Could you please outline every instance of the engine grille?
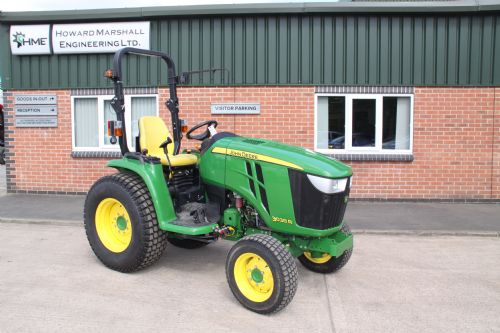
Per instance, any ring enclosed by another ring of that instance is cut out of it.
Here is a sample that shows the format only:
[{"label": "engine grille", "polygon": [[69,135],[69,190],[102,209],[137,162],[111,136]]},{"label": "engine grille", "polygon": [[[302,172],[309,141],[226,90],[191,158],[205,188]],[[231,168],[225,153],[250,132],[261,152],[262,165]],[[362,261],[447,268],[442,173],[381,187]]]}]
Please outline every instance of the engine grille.
[{"label": "engine grille", "polygon": [[313,186],[305,173],[289,169],[289,175],[294,207],[295,216],[297,224],[303,227],[323,230],[339,226],[342,222],[347,204],[346,196],[348,196],[350,188],[348,186],[345,191],[341,193],[329,194],[322,193]]}]

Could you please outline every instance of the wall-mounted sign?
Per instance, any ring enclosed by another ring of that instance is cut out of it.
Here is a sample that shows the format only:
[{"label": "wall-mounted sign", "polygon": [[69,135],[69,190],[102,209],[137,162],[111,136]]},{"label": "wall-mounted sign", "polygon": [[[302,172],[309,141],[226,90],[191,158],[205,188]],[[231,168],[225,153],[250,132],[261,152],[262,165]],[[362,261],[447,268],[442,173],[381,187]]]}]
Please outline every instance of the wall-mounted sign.
[{"label": "wall-mounted sign", "polygon": [[50,43],[50,25],[46,25],[12,25],[10,28],[10,45],[12,54],[16,55],[41,54],[51,54]]},{"label": "wall-mounted sign", "polygon": [[16,105],[15,108],[15,112],[16,116],[36,116],[40,115],[47,116],[51,115],[52,116],[56,116],[57,114],[57,106],[53,105]]},{"label": "wall-mounted sign", "polygon": [[57,95],[53,94],[33,95],[21,95],[14,95],[14,106],[16,118],[15,123],[15,127],[57,127],[58,122],[57,119]]},{"label": "wall-mounted sign", "polygon": [[35,116],[31,117],[16,117],[15,122],[15,126],[18,127],[57,127],[57,117],[49,116],[40,116],[36,117]]},{"label": "wall-mounted sign", "polygon": [[150,21],[146,22],[127,22],[105,23],[71,24],[56,24],[52,25],[52,34],[50,34],[51,25],[12,25],[10,29],[10,42],[12,54],[17,55],[55,54],[103,53],[112,53],[124,47],[133,47],[145,49],[150,49]]},{"label": "wall-mounted sign", "polygon": [[54,24],[52,30],[52,46],[54,54],[87,53],[112,53],[124,47],[132,47],[144,49],[150,49],[150,22],[120,22],[116,23],[100,23],[78,24]]},{"label": "wall-mounted sign", "polygon": [[260,108],[261,108],[259,103],[220,103],[216,104],[211,104],[211,113],[214,114],[260,114]]},{"label": "wall-mounted sign", "polygon": [[53,94],[46,94],[42,95],[15,95],[15,104],[18,105],[56,105],[57,103],[57,95]]}]

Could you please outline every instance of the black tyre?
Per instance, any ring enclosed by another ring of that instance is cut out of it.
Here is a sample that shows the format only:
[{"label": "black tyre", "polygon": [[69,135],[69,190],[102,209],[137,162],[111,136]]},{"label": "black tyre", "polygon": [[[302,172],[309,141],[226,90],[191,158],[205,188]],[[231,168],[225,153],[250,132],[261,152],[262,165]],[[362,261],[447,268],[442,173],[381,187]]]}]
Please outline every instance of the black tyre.
[{"label": "black tyre", "polygon": [[5,149],[2,147],[0,147],[0,165],[4,165],[6,163],[5,160]]},{"label": "black tyre", "polygon": [[109,176],[103,177],[94,184],[88,193],[85,203],[84,214],[84,223],[88,240],[93,251],[103,264],[112,269],[122,272],[131,272],[139,270],[153,264],[163,255],[167,242],[166,233],[159,228],[155,211],[149,191],[140,177],[132,173],[120,173]]},{"label": "black tyre", "polygon": [[[351,248],[343,253],[340,257],[334,257],[326,253],[322,257],[318,258],[313,258],[309,252],[306,252],[300,256],[298,258],[302,265],[308,269],[315,272],[324,274],[328,273],[332,273],[337,271],[347,264],[352,254],[353,249]],[[344,224],[340,231],[346,234],[351,234],[350,227],[346,224]]]},{"label": "black tyre", "polygon": [[290,303],[296,292],[298,281],[298,274],[295,260],[281,242],[271,236],[260,234],[243,237],[231,248],[226,261],[226,275],[231,291],[240,303],[247,308],[257,313],[266,314],[279,311]]},{"label": "black tyre", "polygon": [[206,242],[189,239],[182,239],[171,237],[167,238],[168,242],[177,247],[185,249],[195,249],[203,247],[210,244]]}]

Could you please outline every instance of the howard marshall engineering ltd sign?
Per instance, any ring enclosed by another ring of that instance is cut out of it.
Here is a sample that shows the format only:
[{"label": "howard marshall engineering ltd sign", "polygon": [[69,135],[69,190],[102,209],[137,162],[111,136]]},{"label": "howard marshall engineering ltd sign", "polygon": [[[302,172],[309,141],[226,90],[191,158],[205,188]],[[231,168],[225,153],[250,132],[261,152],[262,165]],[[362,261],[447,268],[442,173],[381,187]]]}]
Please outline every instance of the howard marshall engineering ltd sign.
[{"label": "howard marshall engineering ltd sign", "polygon": [[113,53],[118,50],[125,47],[132,47],[144,49],[150,49],[150,21],[143,22],[122,22],[100,23],[67,24],[39,25],[12,25],[10,28],[10,38],[11,51],[13,55],[56,54],[108,53]]},{"label": "howard marshall engineering ltd sign", "polygon": [[112,53],[124,47],[132,47],[146,49],[150,49],[150,26],[149,22],[127,22],[125,23],[110,23],[88,24],[54,24],[52,30],[52,45],[54,54],[83,53]]}]

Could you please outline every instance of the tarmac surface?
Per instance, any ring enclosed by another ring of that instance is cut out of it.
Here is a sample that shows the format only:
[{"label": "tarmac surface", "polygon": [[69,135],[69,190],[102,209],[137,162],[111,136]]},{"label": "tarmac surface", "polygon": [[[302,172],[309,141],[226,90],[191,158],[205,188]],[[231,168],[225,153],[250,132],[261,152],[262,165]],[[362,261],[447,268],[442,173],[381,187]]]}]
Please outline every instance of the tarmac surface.
[{"label": "tarmac surface", "polygon": [[77,224],[70,226],[15,223],[0,223],[0,332],[58,332],[62,331],[127,332],[396,332],[500,332],[500,266],[498,262],[500,251],[500,238],[484,237],[356,235],[354,253],[349,263],[337,274],[323,275],[308,271],[297,262],[299,271],[299,287],[294,299],[283,311],[273,315],[258,315],[243,308],[231,294],[225,278],[225,259],[232,242],[221,241],[198,250],[183,250],[170,245],[161,260],[151,268],[133,274],[123,274],[105,268],[93,254],[87,242],[83,228]]},{"label": "tarmac surface", "polygon": [[[352,229],[360,233],[401,234],[418,234],[459,235],[500,236],[500,204],[488,203],[484,204],[474,203],[463,204],[453,203],[422,203],[400,202],[361,202],[355,201],[349,203],[346,212],[345,219]],[[66,224],[82,223],[85,196],[61,196],[39,195],[9,194],[0,196],[0,221],[33,222],[49,224]]]},{"label": "tarmac surface", "polygon": [[453,203],[425,203],[403,202],[350,202],[347,208],[345,218],[353,229],[370,231],[389,232],[405,231],[410,232],[437,234],[461,234],[476,235],[496,233],[500,236],[500,204],[486,203],[469,203],[465,204]]}]

